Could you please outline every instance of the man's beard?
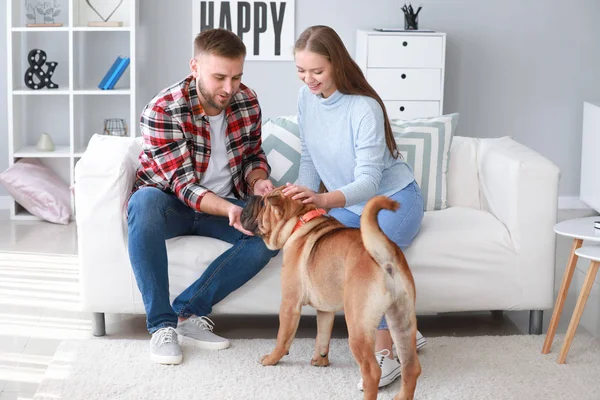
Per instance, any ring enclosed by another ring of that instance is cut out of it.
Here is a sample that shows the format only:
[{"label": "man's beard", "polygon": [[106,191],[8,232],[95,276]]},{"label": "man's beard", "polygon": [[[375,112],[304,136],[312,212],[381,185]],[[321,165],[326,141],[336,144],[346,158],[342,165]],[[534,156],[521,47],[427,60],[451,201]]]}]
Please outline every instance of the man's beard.
[{"label": "man's beard", "polygon": [[211,106],[221,111],[226,109],[229,105],[232,99],[231,94],[228,99],[225,103],[220,103],[215,99],[217,96],[210,93],[206,90],[200,78],[197,78],[197,84],[198,90],[202,96],[207,102]]}]

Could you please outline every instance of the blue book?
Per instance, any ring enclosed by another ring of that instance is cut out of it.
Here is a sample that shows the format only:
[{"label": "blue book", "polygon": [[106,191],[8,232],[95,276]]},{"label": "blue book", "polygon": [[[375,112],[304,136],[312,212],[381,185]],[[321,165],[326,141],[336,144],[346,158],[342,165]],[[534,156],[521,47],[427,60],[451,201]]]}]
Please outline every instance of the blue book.
[{"label": "blue book", "polygon": [[121,62],[112,75],[108,80],[106,84],[108,90],[109,89],[113,89],[115,85],[122,75],[127,68],[130,62],[130,57],[126,57],[121,60]]},{"label": "blue book", "polygon": [[114,62],[108,71],[103,78],[98,86],[99,89],[105,90],[107,89],[106,84],[108,80],[114,73],[117,68],[122,61],[122,58],[119,56]]}]

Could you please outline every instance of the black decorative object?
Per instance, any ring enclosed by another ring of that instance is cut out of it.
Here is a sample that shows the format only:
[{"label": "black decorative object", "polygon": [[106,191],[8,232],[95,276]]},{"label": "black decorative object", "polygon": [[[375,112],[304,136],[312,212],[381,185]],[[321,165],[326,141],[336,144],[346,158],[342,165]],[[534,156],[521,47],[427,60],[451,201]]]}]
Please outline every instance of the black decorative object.
[{"label": "black decorative object", "polygon": [[[28,62],[30,66],[25,73],[24,80],[27,87],[34,90],[38,90],[46,87],[49,89],[58,89],[59,85],[52,82],[52,76],[57,65],[57,62],[46,62],[46,52],[40,49],[32,49],[28,55]],[[45,71],[43,66],[47,67]]]},{"label": "black decorative object", "polygon": [[404,4],[402,10],[404,13],[405,26],[405,30],[418,30],[418,14],[422,8],[420,5],[415,13],[412,6],[409,2],[409,5]]}]

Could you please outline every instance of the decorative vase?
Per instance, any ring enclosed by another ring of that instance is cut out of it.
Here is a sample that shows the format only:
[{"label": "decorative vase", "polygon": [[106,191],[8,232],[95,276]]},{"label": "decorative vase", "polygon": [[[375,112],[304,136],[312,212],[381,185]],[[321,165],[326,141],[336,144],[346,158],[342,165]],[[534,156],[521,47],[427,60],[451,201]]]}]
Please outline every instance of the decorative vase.
[{"label": "decorative vase", "polygon": [[36,145],[36,149],[40,151],[44,151],[49,152],[56,150],[53,142],[49,134],[45,133],[43,133],[40,137]]}]

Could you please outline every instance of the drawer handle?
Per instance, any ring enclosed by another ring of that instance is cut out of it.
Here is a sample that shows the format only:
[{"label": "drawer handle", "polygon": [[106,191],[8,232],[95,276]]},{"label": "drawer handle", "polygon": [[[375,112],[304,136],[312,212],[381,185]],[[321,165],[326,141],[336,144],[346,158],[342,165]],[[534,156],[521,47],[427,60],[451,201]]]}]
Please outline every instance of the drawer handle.
[{"label": "drawer handle", "polygon": [[399,109],[402,113],[405,109],[405,107],[404,106],[400,106]]},{"label": "drawer handle", "polygon": [[409,44],[405,41],[403,41],[402,45],[405,47]]},{"label": "drawer handle", "polygon": [[406,74],[403,73],[401,76],[402,79],[405,79],[406,78]]}]

